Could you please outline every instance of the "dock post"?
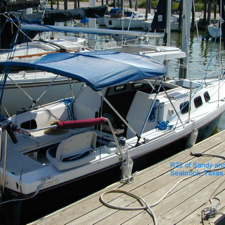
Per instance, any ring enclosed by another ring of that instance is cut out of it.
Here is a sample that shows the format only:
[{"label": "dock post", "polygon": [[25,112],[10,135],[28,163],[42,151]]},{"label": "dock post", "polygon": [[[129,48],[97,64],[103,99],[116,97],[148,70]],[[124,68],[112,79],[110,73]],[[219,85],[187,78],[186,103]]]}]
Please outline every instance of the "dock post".
[{"label": "dock post", "polygon": [[51,0],[51,10],[53,10],[53,0]]},{"label": "dock post", "polygon": [[203,15],[203,22],[205,26],[206,20],[206,8],[207,10],[206,4],[206,0],[204,0],[204,4]]},{"label": "dock post", "polygon": [[74,9],[78,8],[77,7],[77,0],[74,0]]},{"label": "dock post", "polygon": [[132,0],[129,0],[129,8],[132,8]]},{"label": "dock post", "polygon": [[194,5],[192,5],[192,15],[191,28],[192,33],[195,29],[195,16]]},{"label": "dock post", "polygon": [[145,16],[145,20],[149,19],[148,18],[149,4],[149,0],[146,0],[146,7]]},{"label": "dock post", "polygon": [[214,1],[213,5],[214,3],[214,21],[216,19],[217,15],[217,5]]},{"label": "dock post", "polygon": [[124,4],[123,0],[121,0],[121,7],[122,17],[124,17]]},{"label": "dock post", "polygon": [[208,3],[208,12],[207,25],[211,24],[210,23],[211,17],[212,3],[211,5],[212,1],[211,3],[212,0],[210,0]]},{"label": "dock post", "polygon": [[116,6],[116,2],[117,1],[113,0],[113,5],[114,9]]},{"label": "dock post", "polygon": [[178,32],[181,32],[182,28],[182,20],[183,6],[182,8],[183,4],[183,0],[180,1],[179,12],[179,23]]},{"label": "dock post", "polygon": [[67,0],[64,0],[64,10],[67,10],[68,8],[68,4]]}]

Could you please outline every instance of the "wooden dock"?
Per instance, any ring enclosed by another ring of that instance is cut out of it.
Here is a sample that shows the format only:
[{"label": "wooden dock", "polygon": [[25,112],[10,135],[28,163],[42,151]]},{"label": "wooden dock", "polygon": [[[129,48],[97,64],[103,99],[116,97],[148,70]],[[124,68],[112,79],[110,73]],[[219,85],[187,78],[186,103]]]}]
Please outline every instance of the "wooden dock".
[{"label": "wooden dock", "polygon": [[[113,206],[126,207],[140,207],[140,203],[135,199],[123,193],[105,193],[111,190],[123,190],[136,195],[142,198],[150,205],[157,202],[160,199],[179,181],[181,182],[158,204],[151,208],[156,216],[158,224],[168,225],[175,224],[225,224],[225,222],[218,223],[218,221],[224,219],[222,215],[225,211],[225,162],[222,158],[207,156],[197,157],[190,155],[190,152],[195,153],[213,154],[223,156],[225,156],[225,131],[223,131],[189,149],[183,151],[144,170],[137,173],[134,182],[124,185],[118,182],[104,189],[66,207],[31,223],[33,225],[41,225],[84,224],[96,224],[100,225],[119,224],[129,225],[138,224],[153,224],[153,220],[149,213],[145,210],[121,210],[110,208],[100,202],[100,196],[105,192],[104,200]],[[202,221],[205,215],[203,208],[211,205],[209,199],[213,197],[217,198],[211,200],[215,208],[213,212],[217,212],[216,216],[207,220]],[[194,168],[197,167],[219,166],[223,168],[215,172],[198,174],[199,171],[210,170],[207,168]],[[183,175],[188,171],[191,176]],[[173,175],[171,171],[179,173]],[[177,165],[181,168],[173,168]],[[197,173],[196,177],[191,175]],[[181,180],[188,177],[189,179]]]}]

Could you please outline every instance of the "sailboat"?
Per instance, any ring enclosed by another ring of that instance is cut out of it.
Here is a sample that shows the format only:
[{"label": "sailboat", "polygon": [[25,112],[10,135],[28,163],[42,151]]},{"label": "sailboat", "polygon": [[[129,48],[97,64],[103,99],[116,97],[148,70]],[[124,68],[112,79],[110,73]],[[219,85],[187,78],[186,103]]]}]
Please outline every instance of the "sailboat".
[{"label": "sailboat", "polygon": [[[115,167],[121,167],[121,183],[130,183],[135,178],[132,169],[136,159],[182,140],[189,147],[212,134],[225,108],[225,94],[223,90],[225,84],[224,73],[215,74],[215,77],[194,80],[182,79],[166,79],[167,69],[164,63],[156,62],[185,57],[185,53],[178,48],[166,46],[155,46],[150,50],[150,46],[131,46],[127,45],[122,48],[74,53],[54,53],[46,55],[36,61],[12,61],[0,62],[0,66],[5,66],[15,70],[19,68],[35,69],[48,72],[79,81],[80,86],[77,93],[73,97],[63,99],[25,111],[8,118],[1,117],[1,134],[2,148],[0,173],[1,177],[1,200],[0,204],[4,206],[2,213],[3,217],[8,219],[7,214],[9,208],[19,216],[22,210],[22,202],[38,197],[42,193],[47,193],[45,201],[49,201],[47,194],[63,186],[67,187],[78,180]],[[26,30],[33,29],[56,30],[55,26],[21,25],[22,29]],[[68,28],[57,27],[61,30],[78,30],[74,28]],[[93,33],[95,29],[87,29]],[[60,195],[66,194],[61,192]]]}]

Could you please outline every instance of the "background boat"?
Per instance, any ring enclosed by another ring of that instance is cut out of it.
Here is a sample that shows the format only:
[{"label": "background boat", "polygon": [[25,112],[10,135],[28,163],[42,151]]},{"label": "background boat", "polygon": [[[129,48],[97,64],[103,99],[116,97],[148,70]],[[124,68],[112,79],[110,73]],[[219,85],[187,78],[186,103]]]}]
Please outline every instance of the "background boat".
[{"label": "background boat", "polygon": [[151,14],[148,14],[146,19],[146,15],[144,13],[133,11],[132,10],[129,12],[125,12],[123,16],[121,13],[117,15],[118,14],[113,14],[104,17],[104,24],[107,28],[114,29],[141,29],[142,27],[142,22],[147,20],[148,21],[152,21],[153,17]]}]

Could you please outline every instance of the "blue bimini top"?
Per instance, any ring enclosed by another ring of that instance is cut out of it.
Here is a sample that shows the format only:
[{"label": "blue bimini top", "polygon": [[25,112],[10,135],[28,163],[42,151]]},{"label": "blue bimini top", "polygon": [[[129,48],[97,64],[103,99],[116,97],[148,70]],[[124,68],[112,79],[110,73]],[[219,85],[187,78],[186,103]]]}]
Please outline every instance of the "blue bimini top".
[{"label": "blue bimini top", "polygon": [[41,70],[54,73],[84,82],[94,90],[97,91],[101,90],[103,88],[117,85],[133,81],[151,78],[158,76],[162,76],[166,75],[167,71],[165,65],[153,61],[148,57],[144,56],[118,52],[111,52],[100,50],[96,51],[76,53],[55,53],[49,54],[34,62],[0,62],[0,65],[7,65],[26,68],[31,68],[37,70]]}]

